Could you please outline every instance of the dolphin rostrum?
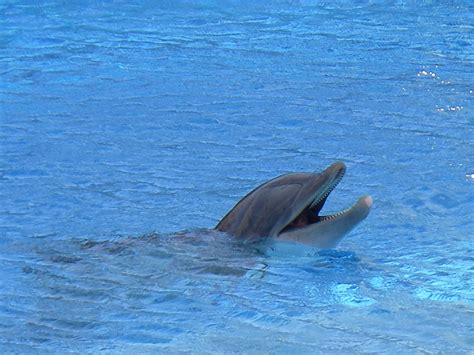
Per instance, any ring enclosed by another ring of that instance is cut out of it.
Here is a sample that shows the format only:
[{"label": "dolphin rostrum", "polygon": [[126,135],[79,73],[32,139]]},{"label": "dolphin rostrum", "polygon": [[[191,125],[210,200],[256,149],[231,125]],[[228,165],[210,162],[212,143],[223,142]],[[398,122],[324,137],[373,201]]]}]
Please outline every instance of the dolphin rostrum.
[{"label": "dolphin rostrum", "polygon": [[350,208],[331,215],[323,215],[319,214],[325,203],[328,196],[341,180],[346,170],[345,164],[339,160],[320,173],[291,173],[277,177],[257,187],[237,203],[217,225],[216,229],[247,241],[259,241],[269,237],[279,240],[293,241],[321,248],[330,248],[336,246],[338,242],[369,214],[373,201],[370,196],[363,196]]}]

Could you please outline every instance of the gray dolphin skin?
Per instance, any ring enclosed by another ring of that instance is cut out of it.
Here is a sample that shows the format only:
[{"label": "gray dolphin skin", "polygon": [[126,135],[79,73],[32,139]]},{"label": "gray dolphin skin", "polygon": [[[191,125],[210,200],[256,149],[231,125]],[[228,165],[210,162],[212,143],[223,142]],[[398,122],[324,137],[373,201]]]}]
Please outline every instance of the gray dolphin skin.
[{"label": "gray dolphin skin", "polygon": [[215,229],[221,231],[250,242],[263,240],[269,237],[274,239],[297,242],[320,248],[331,248],[336,246],[338,242],[369,214],[373,201],[370,196],[363,196],[350,208],[331,215],[319,215],[329,195],[342,179],[346,170],[345,164],[339,160],[320,173],[291,173],[277,177],[257,187],[237,203],[218,224]]}]

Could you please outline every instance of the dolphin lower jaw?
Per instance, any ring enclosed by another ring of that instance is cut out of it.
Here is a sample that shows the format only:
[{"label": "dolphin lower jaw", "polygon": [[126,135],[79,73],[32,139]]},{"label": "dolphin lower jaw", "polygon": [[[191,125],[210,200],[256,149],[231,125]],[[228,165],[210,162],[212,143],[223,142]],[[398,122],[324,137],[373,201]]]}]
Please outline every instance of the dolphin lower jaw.
[{"label": "dolphin lower jaw", "polygon": [[358,201],[352,206],[344,210],[328,215],[319,216],[320,220],[318,221],[321,223],[325,223],[331,221],[335,221],[339,219],[343,219],[357,212],[359,214],[365,218],[368,214],[373,203],[373,200],[369,195],[360,197]]},{"label": "dolphin lower jaw", "polygon": [[304,226],[286,229],[275,238],[279,240],[293,241],[320,248],[331,248],[336,246],[340,240],[358,224],[368,216],[373,202],[371,196],[363,196],[351,207],[338,213],[326,216],[320,216],[317,222],[308,224]]}]

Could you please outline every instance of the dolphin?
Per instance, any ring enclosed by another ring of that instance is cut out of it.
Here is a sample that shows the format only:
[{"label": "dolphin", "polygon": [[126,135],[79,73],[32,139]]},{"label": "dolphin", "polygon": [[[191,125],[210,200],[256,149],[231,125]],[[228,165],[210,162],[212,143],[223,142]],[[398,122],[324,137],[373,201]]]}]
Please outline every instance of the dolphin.
[{"label": "dolphin", "polygon": [[329,195],[342,179],[346,171],[346,167],[343,162],[337,161],[320,173],[293,173],[282,175],[262,184],[249,193],[234,206],[215,227],[216,230],[227,233],[248,242],[256,242],[271,238],[277,240],[297,242],[320,248],[332,248],[359,223],[367,217],[373,203],[372,198],[367,195],[362,197],[351,207],[340,212],[328,215],[319,215]]}]

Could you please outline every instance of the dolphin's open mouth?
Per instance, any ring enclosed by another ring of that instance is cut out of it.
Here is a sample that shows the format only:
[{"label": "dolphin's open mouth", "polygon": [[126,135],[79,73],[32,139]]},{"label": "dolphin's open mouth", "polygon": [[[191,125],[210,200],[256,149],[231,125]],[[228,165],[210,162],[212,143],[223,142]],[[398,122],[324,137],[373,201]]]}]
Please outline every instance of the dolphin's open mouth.
[{"label": "dolphin's open mouth", "polygon": [[[318,223],[323,223],[338,218],[342,218],[358,205],[358,202],[353,206],[341,211],[327,215],[319,215],[329,195],[341,181],[346,171],[345,165],[341,164],[335,167],[335,171],[330,175],[332,175],[324,185],[323,189],[319,190],[317,194],[313,198],[308,205],[304,207],[302,211],[280,232],[280,234]],[[369,196],[365,198],[370,200],[366,200],[366,204],[371,204],[371,200]]]}]

